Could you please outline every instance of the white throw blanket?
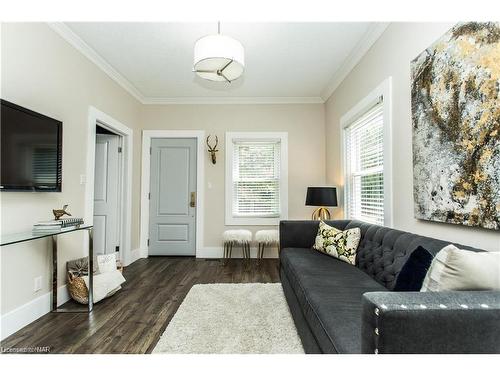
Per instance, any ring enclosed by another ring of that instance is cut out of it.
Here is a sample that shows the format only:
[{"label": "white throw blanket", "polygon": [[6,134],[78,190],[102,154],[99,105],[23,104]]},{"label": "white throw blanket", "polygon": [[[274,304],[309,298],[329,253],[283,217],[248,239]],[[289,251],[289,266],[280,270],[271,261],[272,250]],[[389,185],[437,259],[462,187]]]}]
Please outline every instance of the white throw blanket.
[{"label": "white throw blanket", "polygon": [[[121,272],[117,270],[112,271],[93,275],[93,302],[95,303],[112,294],[121,288],[121,284],[126,281]],[[88,276],[82,276],[88,289],[89,287],[89,281]]]}]

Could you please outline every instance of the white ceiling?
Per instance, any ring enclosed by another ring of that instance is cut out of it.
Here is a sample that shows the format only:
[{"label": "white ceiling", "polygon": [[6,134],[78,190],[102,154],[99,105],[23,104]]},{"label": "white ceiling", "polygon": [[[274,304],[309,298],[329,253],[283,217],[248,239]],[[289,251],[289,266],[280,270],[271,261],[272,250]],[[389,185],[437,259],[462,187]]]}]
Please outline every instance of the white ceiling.
[{"label": "white ceiling", "polygon": [[51,24],[52,27],[143,103],[212,102],[216,101],[281,102],[323,102],[385,29],[385,24],[353,22],[343,23],[221,23],[221,32],[238,40],[245,46],[245,72],[241,78],[231,83],[204,81],[192,72],[194,42],[200,37],[217,32],[217,23],[120,23],[100,22],[96,23],[81,23]]}]

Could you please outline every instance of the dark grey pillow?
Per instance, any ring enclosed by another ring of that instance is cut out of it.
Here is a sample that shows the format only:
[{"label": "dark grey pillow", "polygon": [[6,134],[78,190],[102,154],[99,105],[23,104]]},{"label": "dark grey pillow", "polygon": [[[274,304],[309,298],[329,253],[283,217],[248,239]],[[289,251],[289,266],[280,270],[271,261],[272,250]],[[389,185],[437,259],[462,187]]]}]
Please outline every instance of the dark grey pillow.
[{"label": "dark grey pillow", "polygon": [[396,280],[394,291],[420,291],[425,277],[433,259],[433,255],[427,250],[421,246],[418,246],[411,254],[402,268]]}]

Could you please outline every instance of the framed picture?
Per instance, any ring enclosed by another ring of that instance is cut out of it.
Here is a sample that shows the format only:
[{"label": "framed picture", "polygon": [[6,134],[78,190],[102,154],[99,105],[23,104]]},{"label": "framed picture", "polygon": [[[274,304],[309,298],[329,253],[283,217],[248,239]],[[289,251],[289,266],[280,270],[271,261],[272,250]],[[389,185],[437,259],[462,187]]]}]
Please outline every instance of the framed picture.
[{"label": "framed picture", "polygon": [[456,25],[411,62],[412,82],[411,92],[412,108],[415,217],[419,219],[481,227],[496,230],[500,228],[500,23],[478,23],[470,22]]}]

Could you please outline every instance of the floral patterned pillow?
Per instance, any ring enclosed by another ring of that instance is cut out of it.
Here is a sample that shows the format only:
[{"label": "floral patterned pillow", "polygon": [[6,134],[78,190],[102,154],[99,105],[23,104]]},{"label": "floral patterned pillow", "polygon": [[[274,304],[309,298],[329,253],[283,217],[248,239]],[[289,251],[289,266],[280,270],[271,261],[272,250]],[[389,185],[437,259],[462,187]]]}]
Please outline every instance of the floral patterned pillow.
[{"label": "floral patterned pillow", "polygon": [[321,221],[319,225],[319,229],[315,241],[313,249],[317,250],[351,264],[355,264],[356,251],[359,244],[361,235],[360,228],[354,228],[343,231],[336,228],[332,227]]}]

